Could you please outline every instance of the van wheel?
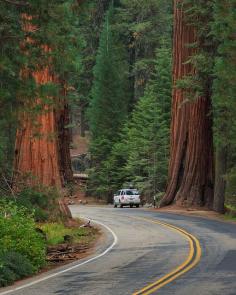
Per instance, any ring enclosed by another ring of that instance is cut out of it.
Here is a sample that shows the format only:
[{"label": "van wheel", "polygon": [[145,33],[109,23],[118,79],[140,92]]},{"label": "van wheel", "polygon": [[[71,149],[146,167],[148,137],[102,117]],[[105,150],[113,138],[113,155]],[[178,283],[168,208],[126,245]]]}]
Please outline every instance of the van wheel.
[{"label": "van wheel", "polygon": [[123,206],[124,205],[120,204],[120,208],[123,208]]},{"label": "van wheel", "polygon": [[138,205],[137,203],[136,208],[139,208],[139,204]]},{"label": "van wheel", "polygon": [[134,207],[132,206],[134,205],[130,204],[130,208]]},{"label": "van wheel", "polygon": [[114,204],[114,208],[117,208],[117,204]]}]

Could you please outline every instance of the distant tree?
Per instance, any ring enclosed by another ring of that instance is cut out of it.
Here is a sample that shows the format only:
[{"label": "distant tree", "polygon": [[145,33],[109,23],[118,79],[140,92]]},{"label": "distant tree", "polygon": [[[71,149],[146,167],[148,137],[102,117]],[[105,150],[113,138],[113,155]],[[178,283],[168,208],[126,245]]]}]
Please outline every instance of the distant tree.
[{"label": "distant tree", "polygon": [[91,152],[93,169],[90,174],[90,189],[97,192],[101,195],[107,191],[107,186],[109,183],[108,177],[106,174],[104,164],[109,155],[113,145],[118,139],[118,134],[126,120],[129,101],[128,85],[128,65],[126,59],[126,53],[124,47],[119,41],[114,31],[112,31],[111,26],[113,11],[113,7],[111,6],[106,16],[103,29],[101,34],[99,46],[94,69],[94,81],[92,91],[92,96],[89,111],[89,117],[91,136],[91,144],[90,148]]},{"label": "distant tree", "polygon": [[152,198],[155,193],[163,191],[165,188],[167,176],[167,165],[169,154],[169,136],[170,114],[171,88],[171,51],[166,44],[157,50],[155,66],[155,72],[154,72],[143,97],[141,97],[134,109],[130,121],[124,129],[124,133],[122,137],[122,141],[117,143],[112,151],[113,157],[117,154],[117,150],[123,142],[123,150],[121,147],[120,154],[125,148],[126,162],[122,166],[122,162],[117,161],[117,166],[111,168],[111,173],[116,173],[112,171],[120,171],[122,176],[122,170],[125,170],[125,182],[130,183],[139,188],[146,197]]},{"label": "distant tree", "polygon": [[168,0],[151,0],[147,1],[143,0],[135,0],[131,1],[127,0],[121,0],[117,6],[117,15],[116,30],[122,34],[123,42],[127,45],[129,52],[129,63],[130,65],[129,70],[130,74],[129,77],[132,87],[133,98],[132,103],[135,104],[140,97],[143,96],[146,85],[149,80],[150,79],[155,66],[154,62],[156,49],[161,46],[161,39],[165,36],[170,35],[172,30],[171,22],[172,12],[172,1]]},{"label": "distant tree", "polygon": [[215,182],[214,205],[214,210],[223,214],[224,210],[226,182],[228,177],[230,178],[235,172],[235,159],[236,155],[235,151],[236,145],[236,123],[235,119],[236,105],[236,39],[235,35],[236,15],[235,8],[236,0],[224,1],[215,0],[214,3],[214,21],[212,24],[212,32],[219,45],[218,47],[214,70],[215,77],[213,88],[213,103],[214,125],[214,134],[216,150],[216,165]]},{"label": "distant tree", "polygon": [[75,102],[71,108],[71,112],[73,119],[73,124],[75,125],[73,129],[74,133],[78,133],[82,136],[85,136],[85,131],[88,131],[88,119],[86,115],[87,110],[89,105],[89,99],[94,77],[93,72],[93,68],[95,64],[97,51],[99,44],[99,40],[104,20],[104,16],[109,6],[110,0],[91,0],[87,1],[81,1],[78,22],[79,33],[82,39],[82,45],[80,50],[81,64],[81,69],[79,77],[76,86],[78,90],[78,96]]},{"label": "distant tree", "polygon": [[26,61],[27,58],[22,55],[20,45],[24,38],[24,35],[21,29],[20,16],[21,10],[17,7],[9,3],[1,1],[0,18],[0,65],[0,111],[0,174],[2,179],[2,174],[9,176],[11,174],[14,151],[14,144],[17,121],[17,117],[16,113],[21,104],[16,98],[16,94],[23,85],[19,74],[21,69]]}]

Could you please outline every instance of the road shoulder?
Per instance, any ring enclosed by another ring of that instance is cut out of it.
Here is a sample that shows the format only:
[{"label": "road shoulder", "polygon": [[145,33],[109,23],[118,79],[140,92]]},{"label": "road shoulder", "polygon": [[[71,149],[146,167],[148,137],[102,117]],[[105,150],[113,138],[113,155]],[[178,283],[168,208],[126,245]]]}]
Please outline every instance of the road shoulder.
[{"label": "road shoulder", "polygon": [[223,223],[227,223],[231,224],[236,225],[236,221],[232,220],[227,220],[225,216],[225,215],[209,210],[204,209],[184,208],[174,205],[173,206],[169,206],[161,208],[150,208],[146,209],[146,210],[154,212],[172,214],[181,215],[186,216],[199,217],[199,218],[212,220],[219,221]]}]

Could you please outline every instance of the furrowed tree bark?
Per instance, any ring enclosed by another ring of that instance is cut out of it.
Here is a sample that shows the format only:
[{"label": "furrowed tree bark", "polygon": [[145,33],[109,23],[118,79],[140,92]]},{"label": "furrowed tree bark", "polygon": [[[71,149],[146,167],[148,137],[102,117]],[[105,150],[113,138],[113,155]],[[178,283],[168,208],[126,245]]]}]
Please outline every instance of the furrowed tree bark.
[{"label": "furrowed tree bark", "polygon": [[216,155],[215,182],[214,197],[214,201],[213,208],[216,212],[220,213],[224,213],[225,211],[224,203],[225,201],[225,195],[226,183],[225,176],[227,172],[227,166],[228,150],[227,146],[221,146],[216,149]]},{"label": "furrowed tree bark", "polygon": [[[60,188],[62,187],[62,178],[60,174],[60,170],[59,153],[57,133],[57,126],[55,110],[51,107],[45,105],[40,113],[33,119],[29,113],[24,112],[20,119],[20,126],[17,131],[16,136],[14,170],[15,171],[14,180],[15,184],[21,175],[31,174],[33,176],[28,179],[31,184],[38,183],[48,186],[54,186]],[[48,68],[43,69],[43,70],[33,73],[33,75],[37,84],[44,84],[54,80]],[[41,104],[40,99],[36,99],[36,104]]]},{"label": "furrowed tree bark", "polygon": [[195,70],[192,64],[186,61],[195,53],[196,50],[187,45],[197,42],[197,36],[195,28],[187,24],[185,20],[184,9],[182,0],[174,0],[174,31],[173,78],[172,111],[171,134],[171,152],[169,166],[169,177],[166,192],[161,201],[160,206],[170,205],[174,200],[177,204],[187,206],[212,206],[213,198],[213,151],[212,128],[212,121],[209,114],[211,109],[210,96],[208,93],[191,101],[186,101],[186,90],[181,89],[176,87],[176,82],[186,76],[194,75]]},{"label": "furrowed tree bark", "polygon": [[64,101],[62,105],[62,108],[58,113],[57,123],[58,127],[59,151],[60,169],[64,179],[66,183],[74,181],[73,180],[73,175],[71,162],[70,151],[71,136],[70,129],[66,127],[70,124],[69,107],[69,105]]},{"label": "furrowed tree bark", "polygon": [[[54,97],[46,97],[49,102],[45,103],[40,97],[36,97],[30,102],[26,102],[29,111],[21,114],[20,121],[20,126],[17,131],[15,148],[14,175],[14,182],[16,186],[20,176],[29,174],[33,177],[28,177],[28,185],[38,183],[47,186],[53,186],[59,188],[63,186],[65,180],[72,180],[73,177],[71,167],[69,145],[70,141],[68,129],[64,127],[69,124],[69,116],[68,105],[63,101]],[[31,74],[28,69],[22,69],[22,78],[27,79],[29,75],[32,75],[37,85],[41,85],[49,83],[60,83],[52,72],[49,66],[46,65],[42,67],[38,66],[39,70],[36,70]],[[37,28],[31,24],[32,16],[22,14],[23,25],[23,29],[26,33],[35,31]],[[34,40],[26,37],[25,44],[22,44],[22,51],[27,43],[34,44]],[[45,52],[49,52],[50,48],[45,44],[40,48]],[[33,113],[33,109],[39,107],[40,111],[35,114]],[[24,54],[29,54],[26,49]]]},{"label": "furrowed tree bark", "polygon": [[[44,105],[39,96],[31,100],[33,101],[27,103],[29,111],[22,114],[20,120],[20,126],[17,131],[16,137],[15,150],[14,169],[15,173],[13,178],[13,182],[16,187],[19,179],[22,175],[30,174],[32,177],[28,178],[28,185],[38,183],[48,186],[54,186],[60,188],[62,185],[62,179],[60,174],[60,170],[57,133],[57,124],[55,114],[54,106]],[[43,68],[30,73],[28,69],[22,69],[22,77],[26,79],[31,74],[37,85],[42,85],[50,82],[54,83],[55,79],[50,70],[49,66]],[[32,16],[26,14],[22,14],[22,28],[25,33],[29,32],[33,32],[37,30],[36,26],[32,24]],[[34,40],[26,36],[25,44],[22,44],[22,50],[25,50],[25,55],[30,54],[25,48],[27,44],[34,45]],[[37,113],[35,118],[32,117],[33,108],[38,105],[41,105],[41,109],[39,113]],[[46,52],[51,51],[45,44],[41,49]]]}]

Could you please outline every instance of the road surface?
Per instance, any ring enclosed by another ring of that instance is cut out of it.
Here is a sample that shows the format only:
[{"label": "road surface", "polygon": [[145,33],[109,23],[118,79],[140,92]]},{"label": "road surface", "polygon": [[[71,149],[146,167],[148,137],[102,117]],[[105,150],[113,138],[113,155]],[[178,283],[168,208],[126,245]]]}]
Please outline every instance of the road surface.
[{"label": "road surface", "polygon": [[236,225],[228,223],[194,217],[189,217],[140,209],[81,206],[74,205],[70,207],[74,216],[81,216],[90,218],[103,224],[104,235],[103,242],[98,245],[96,252],[90,257],[28,280],[19,283],[13,287],[1,289],[0,294],[31,295],[110,295],[140,294],[183,295],[236,295]]}]

